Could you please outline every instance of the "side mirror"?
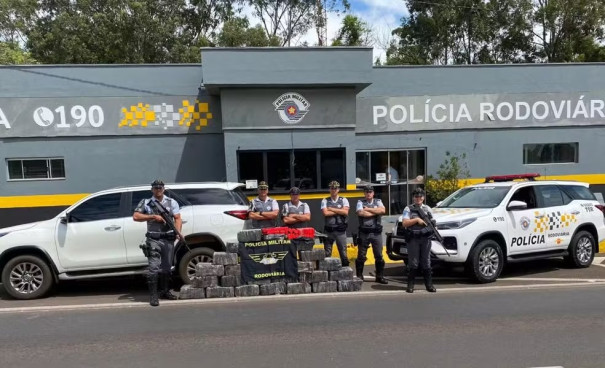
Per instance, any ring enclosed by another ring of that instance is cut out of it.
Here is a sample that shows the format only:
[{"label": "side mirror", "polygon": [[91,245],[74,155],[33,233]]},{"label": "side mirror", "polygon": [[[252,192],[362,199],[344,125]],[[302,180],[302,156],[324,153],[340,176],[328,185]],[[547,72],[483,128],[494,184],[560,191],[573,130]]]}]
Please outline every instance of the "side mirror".
[{"label": "side mirror", "polygon": [[443,203],[443,201],[440,201],[436,203],[437,208],[439,206],[440,206],[441,203]]},{"label": "side mirror", "polygon": [[65,224],[67,224],[68,223],[70,218],[70,214],[69,213],[65,213],[65,215],[60,218],[60,223]]},{"label": "side mirror", "polygon": [[511,211],[518,210],[522,210],[527,209],[528,206],[526,202],[513,200],[509,203],[507,207],[507,210]]}]

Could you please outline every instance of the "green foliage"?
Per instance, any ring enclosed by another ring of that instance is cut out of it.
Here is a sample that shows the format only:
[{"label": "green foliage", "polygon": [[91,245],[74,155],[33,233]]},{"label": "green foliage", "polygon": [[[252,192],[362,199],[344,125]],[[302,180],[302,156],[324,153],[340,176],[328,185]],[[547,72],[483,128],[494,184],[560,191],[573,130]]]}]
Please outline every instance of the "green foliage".
[{"label": "green foliage", "polygon": [[409,17],[403,19],[401,26],[393,31],[395,38],[387,50],[387,64],[436,64],[440,65],[457,64],[540,62],[605,61],[602,45],[605,35],[605,2],[601,0],[434,0],[429,2],[421,0],[408,0]]},{"label": "green foliage", "polygon": [[460,155],[446,152],[446,158],[437,171],[437,177],[430,175],[427,176],[425,187],[426,193],[426,201],[429,206],[433,206],[438,202],[444,199],[465,184],[461,179],[470,178],[470,171],[466,162],[466,156],[465,152]]},{"label": "green foliage", "polygon": [[281,40],[276,36],[269,39],[261,25],[250,28],[248,18],[236,17],[225,22],[217,38],[217,45],[223,47],[255,47],[278,46],[281,44]]},{"label": "green foliage", "polygon": [[358,17],[353,15],[346,15],[343,19],[341,27],[332,43],[332,46],[368,46],[371,42],[371,30],[367,23]]},{"label": "green foliage", "polygon": [[0,64],[4,65],[25,64],[36,64],[37,62],[30,54],[22,50],[16,43],[10,42],[0,42]]}]

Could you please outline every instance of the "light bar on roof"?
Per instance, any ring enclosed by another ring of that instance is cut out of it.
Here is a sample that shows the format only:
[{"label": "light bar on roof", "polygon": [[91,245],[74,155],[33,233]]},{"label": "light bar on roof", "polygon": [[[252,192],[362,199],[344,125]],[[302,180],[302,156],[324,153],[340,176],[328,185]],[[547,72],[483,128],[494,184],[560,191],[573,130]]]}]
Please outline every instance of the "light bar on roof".
[{"label": "light bar on roof", "polygon": [[524,174],[507,175],[493,176],[489,176],[485,178],[485,183],[494,182],[503,182],[517,180],[521,180],[525,179],[527,180],[534,181],[536,177],[540,177],[540,173],[528,173]]}]

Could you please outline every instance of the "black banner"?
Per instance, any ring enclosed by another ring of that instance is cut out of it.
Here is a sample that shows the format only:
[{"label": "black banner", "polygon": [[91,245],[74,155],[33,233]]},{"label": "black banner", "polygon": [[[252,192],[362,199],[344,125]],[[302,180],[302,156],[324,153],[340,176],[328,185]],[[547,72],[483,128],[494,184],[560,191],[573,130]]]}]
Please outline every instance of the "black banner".
[{"label": "black banner", "polygon": [[292,244],[290,240],[286,239],[282,240],[267,240],[255,242],[239,243],[239,252],[241,260],[242,281],[247,282],[268,278],[286,278],[298,280],[298,265],[296,255],[296,245]]}]

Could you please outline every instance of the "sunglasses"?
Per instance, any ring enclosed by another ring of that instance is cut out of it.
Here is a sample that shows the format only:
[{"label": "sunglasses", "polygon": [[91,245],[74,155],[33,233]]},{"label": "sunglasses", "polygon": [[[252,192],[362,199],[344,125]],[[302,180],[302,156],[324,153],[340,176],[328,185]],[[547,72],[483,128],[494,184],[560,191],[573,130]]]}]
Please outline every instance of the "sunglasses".
[{"label": "sunglasses", "polygon": [[162,186],[153,186],[152,189],[164,189],[164,187]]}]

